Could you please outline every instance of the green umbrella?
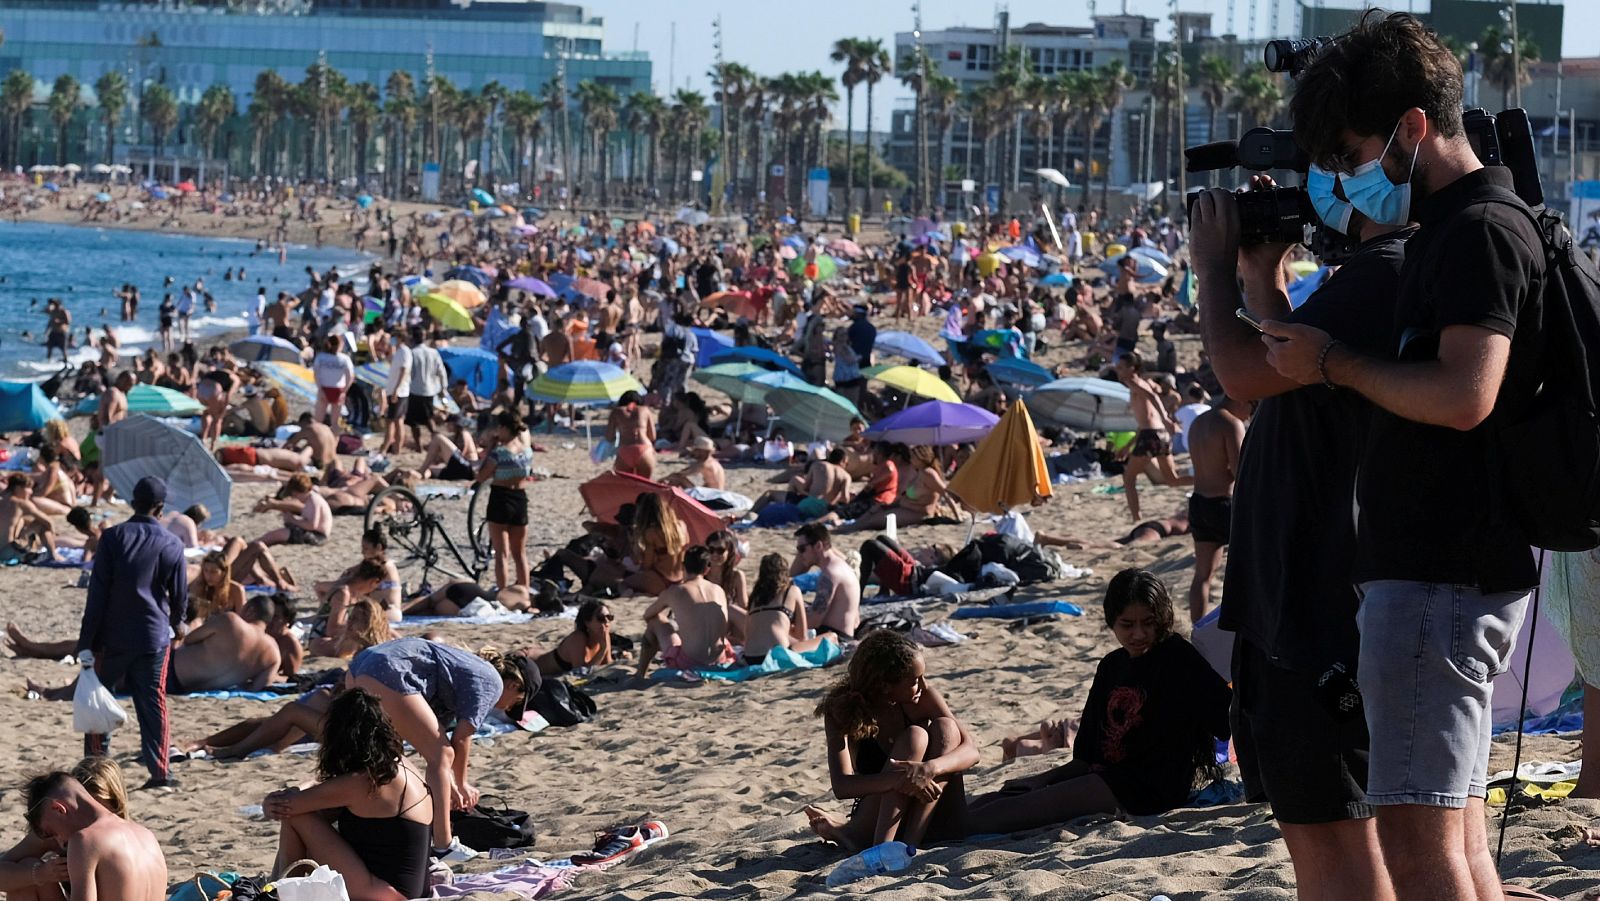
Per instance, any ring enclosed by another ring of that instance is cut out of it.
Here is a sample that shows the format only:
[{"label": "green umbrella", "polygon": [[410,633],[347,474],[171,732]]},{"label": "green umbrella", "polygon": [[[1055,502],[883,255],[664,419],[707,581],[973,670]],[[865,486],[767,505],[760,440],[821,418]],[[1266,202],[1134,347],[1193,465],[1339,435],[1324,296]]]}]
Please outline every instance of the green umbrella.
[{"label": "green umbrella", "polygon": [[808,391],[795,388],[779,388],[767,392],[766,403],[781,420],[785,429],[809,440],[839,441],[850,434],[850,419],[861,416],[855,405],[849,400],[827,388],[816,388]]},{"label": "green umbrella", "polygon": [[[834,277],[837,273],[837,264],[832,256],[825,254],[819,254],[814,261],[818,269],[817,281],[825,281]],[[788,262],[787,269],[791,275],[803,275],[808,261],[803,257],[797,257]]]},{"label": "green umbrella", "polygon": [[742,404],[763,403],[766,388],[743,380],[745,376],[765,374],[770,370],[750,363],[740,362],[729,362],[696,370],[691,377],[708,387],[726,394],[731,399]]},{"label": "green umbrella", "polygon": [[132,413],[146,413],[157,416],[167,416],[182,417],[198,415],[203,411],[201,404],[193,398],[173,390],[146,384],[138,384],[127,392],[127,412]]}]

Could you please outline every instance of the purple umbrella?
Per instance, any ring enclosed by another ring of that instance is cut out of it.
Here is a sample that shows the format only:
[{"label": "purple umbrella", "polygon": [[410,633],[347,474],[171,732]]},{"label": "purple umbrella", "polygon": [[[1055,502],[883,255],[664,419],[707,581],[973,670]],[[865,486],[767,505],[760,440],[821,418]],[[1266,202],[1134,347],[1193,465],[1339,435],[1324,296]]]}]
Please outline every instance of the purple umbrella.
[{"label": "purple umbrella", "polygon": [[512,280],[507,283],[508,287],[521,290],[538,295],[553,298],[558,297],[557,293],[550,285],[539,279],[529,276],[524,276]]},{"label": "purple umbrella", "polygon": [[871,426],[865,433],[869,439],[912,445],[952,445],[977,441],[986,436],[999,421],[998,417],[987,411],[969,404],[940,401],[930,401],[910,407],[883,419]]}]

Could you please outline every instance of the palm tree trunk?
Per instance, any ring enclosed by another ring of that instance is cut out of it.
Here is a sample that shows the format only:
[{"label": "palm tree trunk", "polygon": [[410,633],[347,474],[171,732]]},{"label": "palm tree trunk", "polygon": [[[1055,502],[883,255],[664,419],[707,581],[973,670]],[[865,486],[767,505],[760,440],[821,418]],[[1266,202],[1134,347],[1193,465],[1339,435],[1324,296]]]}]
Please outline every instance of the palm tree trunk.
[{"label": "palm tree trunk", "polygon": [[868,81],[866,89],[867,108],[865,162],[865,190],[863,208],[863,216],[870,216],[873,186],[873,158],[874,154],[873,139],[873,105],[874,85]]},{"label": "palm tree trunk", "polygon": [[847,123],[845,168],[846,182],[845,203],[845,213],[848,217],[850,202],[853,195],[853,110],[854,84],[847,89]]}]

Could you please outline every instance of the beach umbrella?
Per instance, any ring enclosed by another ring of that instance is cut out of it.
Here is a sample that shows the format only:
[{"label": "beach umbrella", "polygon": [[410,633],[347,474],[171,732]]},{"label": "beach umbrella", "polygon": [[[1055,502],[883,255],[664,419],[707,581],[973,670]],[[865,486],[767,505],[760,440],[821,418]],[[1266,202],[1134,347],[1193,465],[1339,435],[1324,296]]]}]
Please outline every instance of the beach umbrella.
[{"label": "beach umbrella", "polygon": [[999,417],[978,407],[963,403],[953,403],[935,400],[915,405],[887,417],[874,424],[865,433],[867,437],[874,440],[911,445],[953,445],[978,441],[988,434],[999,421]]},{"label": "beach umbrella", "polygon": [[1029,361],[1011,357],[1002,357],[987,364],[984,369],[994,381],[1006,384],[1018,385],[1031,388],[1042,386],[1054,380],[1055,376],[1043,367]]},{"label": "beach umbrella", "polygon": [[1049,287],[1063,287],[1070,286],[1074,280],[1070,274],[1063,272],[1055,272],[1047,275],[1040,279],[1038,284]]},{"label": "beach umbrella", "polygon": [[113,170],[110,165],[102,163],[96,163],[91,167],[91,171],[96,174],[110,174]]},{"label": "beach umbrella", "polygon": [[851,258],[862,256],[863,251],[857,243],[849,239],[840,238],[829,242],[827,246],[828,252]]},{"label": "beach umbrella", "polygon": [[781,388],[770,391],[766,397],[766,403],[781,420],[786,430],[808,440],[841,441],[850,434],[850,419],[860,417],[859,411],[851,401],[826,388],[808,386],[811,390],[801,390],[797,388]]},{"label": "beach umbrella", "polygon": [[471,193],[472,198],[482,205],[488,206],[492,206],[496,203],[494,197],[486,191],[480,188],[474,188]]},{"label": "beach umbrella", "polygon": [[364,193],[356,196],[355,201],[359,208],[366,209],[370,207],[374,201],[373,197],[369,194]]},{"label": "beach umbrella", "polygon": [[229,520],[232,482],[227,473],[195,435],[147,415],[133,415],[105,428],[99,438],[104,473],[121,498],[132,498],[135,485],[145,476],[160,476],[167,484],[166,506],[173,510],[184,510],[196,504],[203,504],[212,516],[199,526],[215,529],[223,527]]},{"label": "beach umbrella", "polygon": [[987,437],[982,440],[972,454],[950,480],[949,489],[968,508],[982,513],[1002,514],[1009,509],[1026,505],[1052,495],[1050,474],[1038,441],[1038,434],[1026,407],[1020,399],[1014,402]]},{"label": "beach umbrella", "polygon": [[152,199],[160,201],[168,199],[169,195],[165,190],[158,188],[152,188],[149,192]]},{"label": "beach umbrella", "polygon": [[696,369],[690,378],[722,393],[741,404],[763,403],[767,386],[752,383],[747,377],[771,374],[771,371],[747,362],[730,362]]},{"label": "beach umbrella", "polygon": [[691,544],[703,544],[710,535],[725,528],[721,517],[682,490],[629,473],[610,471],[580,485],[579,491],[591,513],[601,522],[615,523],[618,511],[625,505],[636,503],[639,497],[647,493],[662,495],[686,528]]},{"label": "beach umbrella", "polygon": [[797,235],[790,235],[783,238],[780,243],[783,246],[790,247],[798,251],[804,251],[808,246],[808,242],[803,236]]},{"label": "beach umbrella", "polygon": [[948,363],[943,355],[924,339],[909,333],[900,331],[881,331],[876,334],[874,348],[889,355],[904,357],[918,363],[937,367]]},{"label": "beach umbrella", "polygon": [[777,254],[780,259],[785,260],[796,260],[799,256],[799,252],[794,248],[784,244],[777,249]]},{"label": "beach umbrella", "polygon": [[[1169,255],[1155,246],[1146,244],[1129,249],[1128,253],[1147,259],[1163,267],[1169,267],[1174,263]],[[1316,263],[1309,261],[1298,261],[1303,265],[1308,265],[1315,269]],[[1296,264],[1291,263],[1291,269]]]},{"label": "beach umbrella", "polygon": [[462,332],[472,332],[475,326],[469,312],[453,299],[442,294],[430,292],[418,297],[418,304],[426,310],[445,328]]},{"label": "beach umbrella", "polygon": [[1045,181],[1063,188],[1069,187],[1070,183],[1066,176],[1056,168],[1046,167],[1033,170],[1041,179]]},{"label": "beach umbrella", "polygon": [[465,381],[472,394],[485,398],[492,396],[499,382],[500,362],[496,354],[477,348],[447,347],[437,350],[451,378]]},{"label": "beach umbrella", "polygon": [[487,299],[482,291],[474,284],[460,279],[450,279],[437,286],[431,293],[447,297],[454,301],[464,309],[469,310],[474,309],[484,304]]},{"label": "beach umbrella", "polygon": [[204,408],[192,397],[173,390],[146,384],[140,384],[135,386],[127,393],[128,413],[148,413],[155,416],[184,417],[199,415]]},{"label": "beach umbrella", "polygon": [[1004,248],[999,251],[999,255],[1010,261],[1029,268],[1039,268],[1042,262],[1040,255],[1027,247],[1018,245]]},{"label": "beach umbrella", "polygon": [[[1307,301],[1311,295],[1323,285],[1331,275],[1332,270],[1328,267],[1322,267],[1302,276],[1289,284],[1286,291],[1291,309],[1297,309]],[[1187,289],[1190,285],[1190,273],[1186,272],[1183,288]],[[1185,292],[1180,291],[1180,297]]]},{"label": "beach umbrella", "polygon": [[551,298],[558,297],[556,292],[547,282],[531,276],[522,276],[507,283],[509,287],[536,295]]},{"label": "beach umbrella", "polygon": [[651,248],[653,252],[669,257],[676,257],[681,251],[681,247],[675,240],[665,237],[659,237],[652,243]]},{"label": "beach umbrella", "polygon": [[467,282],[478,288],[486,288],[494,281],[494,274],[476,267],[466,266],[456,266],[443,273],[446,280],[457,280]]},{"label": "beach umbrella", "polygon": [[66,172],[75,174],[81,172],[82,168],[79,164],[73,163],[69,163],[62,167],[62,170]]},{"label": "beach umbrella", "polygon": [[1135,279],[1138,283],[1145,284],[1159,282],[1167,276],[1168,271],[1165,266],[1146,256],[1125,253],[1107,258],[1099,267],[1103,271],[1110,277],[1115,278],[1118,273],[1118,260],[1123,256],[1131,256],[1137,263]]},{"label": "beach umbrella", "polygon": [[401,279],[401,283],[407,287],[414,293],[424,293],[431,290],[437,286],[437,283],[426,274],[419,275],[407,275]]},{"label": "beach umbrella", "polygon": [[276,361],[256,363],[252,367],[277,383],[282,390],[307,402],[313,402],[318,393],[314,375],[310,369],[301,364]]},{"label": "beach umbrella", "polygon": [[0,381],[0,433],[31,432],[40,428],[48,421],[62,418],[61,412],[53,401],[46,397],[37,383],[23,381]]},{"label": "beach umbrella", "polygon": [[1129,388],[1118,382],[1088,377],[1069,377],[1050,382],[1031,392],[1026,398],[1028,408],[1042,419],[1064,427],[1085,431],[1131,431],[1140,428],[1131,413]]},{"label": "beach umbrella", "polygon": [[536,379],[528,389],[528,396],[536,401],[567,404],[610,404],[618,400],[625,391],[633,390],[642,393],[644,389],[634,377],[621,368],[611,364],[594,361],[578,361],[553,367]]},{"label": "beach umbrella", "polygon": [[695,363],[696,367],[708,365],[712,357],[719,353],[734,348],[734,342],[732,338],[706,328],[696,327],[690,329],[697,339],[697,351]]},{"label": "beach umbrella", "polygon": [[94,195],[94,199],[98,202],[103,203],[111,201],[112,197],[109,193],[103,192],[99,192]]},{"label": "beach umbrella", "polygon": [[933,373],[910,366],[890,366],[873,373],[869,377],[904,391],[908,394],[955,403],[960,402],[960,397],[952,388]]},{"label": "beach umbrella", "polygon": [[249,363],[271,361],[300,364],[302,359],[300,348],[286,340],[272,336],[260,335],[253,335],[234,342],[229,346],[230,353],[241,361]]},{"label": "beach umbrella", "polygon": [[710,364],[715,365],[730,362],[749,362],[771,370],[784,370],[797,375],[802,375],[800,368],[789,359],[773,351],[755,346],[743,346],[723,351],[711,357]]},{"label": "beach umbrella", "polygon": [[729,307],[731,302],[736,303],[752,301],[752,295],[746,291],[717,291],[701,299],[701,305],[708,308],[715,307]]},{"label": "beach umbrella", "polygon": [[391,368],[389,362],[372,362],[361,365],[356,368],[356,379],[379,391],[383,391],[387,389]]},{"label": "beach umbrella", "polygon": [[[786,266],[787,270],[791,275],[804,276],[815,281],[825,281],[837,276],[837,263],[831,256],[822,255],[813,260],[807,260],[801,256],[789,261]],[[812,276],[808,271],[814,263],[817,272]]]},{"label": "beach umbrella", "polygon": [[609,286],[595,279],[580,276],[572,280],[572,288],[579,293],[597,300],[604,300],[610,290]]},{"label": "beach umbrella", "polygon": [[537,221],[545,217],[546,212],[539,208],[530,207],[520,210],[521,214],[526,220],[533,221]]},{"label": "beach umbrella", "polygon": [[193,181],[189,180],[184,180],[174,186],[180,193],[193,193],[197,191],[197,187]]},{"label": "beach umbrella", "polygon": [[787,371],[764,371],[744,376],[743,380],[749,386],[748,390],[752,396],[752,402],[765,404],[768,393],[775,390],[782,389],[814,393],[821,388]]}]

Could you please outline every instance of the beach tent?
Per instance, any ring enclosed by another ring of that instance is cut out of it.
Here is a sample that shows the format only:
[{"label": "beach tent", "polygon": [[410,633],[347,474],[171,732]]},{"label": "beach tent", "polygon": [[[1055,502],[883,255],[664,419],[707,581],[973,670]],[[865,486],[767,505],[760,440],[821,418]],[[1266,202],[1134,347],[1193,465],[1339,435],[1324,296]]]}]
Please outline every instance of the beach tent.
[{"label": "beach tent", "polygon": [[37,430],[50,420],[62,418],[62,414],[55,404],[46,397],[37,383],[20,381],[0,381],[0,433],[29,432]]},{"label": "beach tent", "polygon": [[166,506],[173,510],[184,510],[195,504],[203,504],[212,515],[201,526],[214,529],[227,525],[229,517],[232,481],[226,472],[195,435],[147,415],[140,414],[131,416],[104,429],[99,440],[105,474],[120,496],[131,499],[137,481],[147,476],[159,476],[167,482]]},{"label": "beach tent", "polygon": [[697,339],[697,350],[695,363],[696,367],[704,367],[709,365],[712,358],[717,355],[734,347],[734,341],[731,337],[723,335],[710,329],[699,327],[695,327],[690,329]]},{"label": "beach tent", "polygon": [[1020,399],[1015,402],[950,480],[949,489],[967,508],[978,512],[1000,514],[1052,495],[1050,473],[1038,441],[1038,434],[1026,407]]},{"label": "beach tent", "polygon": [[447,347],[437,350],[452,380],[464,380],[473,395],[484,398],[492,396],[499,380],[500,362],[496,354],[477,348]]}]

